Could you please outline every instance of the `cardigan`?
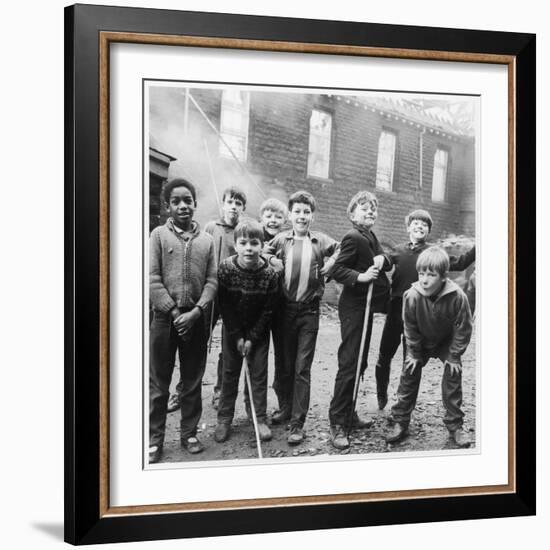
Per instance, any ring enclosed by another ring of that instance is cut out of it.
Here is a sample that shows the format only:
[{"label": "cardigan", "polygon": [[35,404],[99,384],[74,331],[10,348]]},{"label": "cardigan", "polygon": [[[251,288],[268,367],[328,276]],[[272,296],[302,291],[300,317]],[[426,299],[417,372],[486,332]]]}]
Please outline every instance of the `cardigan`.
[{"label": "cardigan", "polygon": [[192,308],[196,306],[204,310],[215,297],[217,289],[217,270],[213,237],[201,231],[198,222],[193,222],[191,235],[187,236],[176,231],[172,218],[169,218],[164,225],[158,227],[153,230],[150,237],[150,267],[149,276],[150,300],[155,310],[168,314],[174,307],[183,308]]}]

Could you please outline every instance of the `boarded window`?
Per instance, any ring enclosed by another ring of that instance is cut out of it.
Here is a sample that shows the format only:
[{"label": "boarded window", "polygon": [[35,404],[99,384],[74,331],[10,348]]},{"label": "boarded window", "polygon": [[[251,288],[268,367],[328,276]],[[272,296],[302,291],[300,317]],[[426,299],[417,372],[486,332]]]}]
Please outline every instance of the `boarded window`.
[{"label": "boarded window", "polygon": [[394,169],[396,145],[396,135],[392,132],[386,131],[382,131],[379,139],[376,178],[376,187],[384,190],[391,191],[393,186]]},{"label": "boarded window", "polygon": [[332,118],[331,114],[318,110],[313,110],[310,119],[310,125],[307,172],[308,176],[312,176],[322,178],[329,178],[329,172],[331,140]]},{"label": "boarded window", "polygon": [[[248,145],[249,107],[249,92],[236,89],[228,89],[223,91],[222,97],[221,110],[220,131],[224,140],[229,146],[237,158],[242,161],[246,161]],[[232,158],[232,156],[226,145],[220,139],[219,146],[219,152],[221,156]]]},{"label": "boarded window", "polygon": [[448,162],[448,151],[438,148],[434,156],[433,180],[432,185],[432,201],[443,202],[446,198],[446,185]]}]

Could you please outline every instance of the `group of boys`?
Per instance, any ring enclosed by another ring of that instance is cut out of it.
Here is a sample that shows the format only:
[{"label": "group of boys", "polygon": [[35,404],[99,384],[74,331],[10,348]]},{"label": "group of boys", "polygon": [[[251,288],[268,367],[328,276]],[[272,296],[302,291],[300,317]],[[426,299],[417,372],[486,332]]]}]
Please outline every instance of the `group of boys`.
[{"label": "group of boys", "polygon": [[[361,191],[351,199],[346,213],[353,226],[340,243],[325,234],[310,230],[317,204],[312,194],[300,190],[289,197],[288,207],[276,199],[266,199],[260,209],[260,222],[241,217],[246,207],[246,194],[236,187],[224,190],[221,220],[207,224],[203,232],[193,217],[197,204],[195,187],[182,177],[168,182],[163,192],[169,216],[165,224],[152,231],[150,241],[150,299],[155,313],[150,327],[150,362],[149,463],[158,462],[162,457],[169,393],[176,349],[179,355],[180,377],[174,402],[181,413],[180,428],[181,446],[191,453],[199,453],[205,448],[196,433],[202,410],[201,386],[206,364],[207,340],[220,314],[222,319],[222,345],[212,403],[218,412],[214,440],[221,444],[230,437],[241,370],[245,360],[250,374],[251,397],[245,389],[245,403],[248,416],[253,405],[259,439],[266,441],[272,438],[267,415],[267,372],[270,332],[273,338],[275,369],[273,385],[279,403],[270,423],[289,425],[288,445],[299,445],[305,438],[304,426],[310,403],[311,371],[319,328],[320,304],[327,276],[344,285],[338,307],[342,339],[338,352],[338,367],[329,412],[331,443],[337,449],[348,448],[350,428],[367,428],[373,423],[361,420],[354,409],[354,384],[358,362],[362,374],[366,366],[374,313],[387,312],[376,370],[378,408],[386,407],[390,365],[404,332],[404,365],[392,414],[394,428],[385,439],[393,443],[407,436],[410,417],[416,403],[422,368],[431,356],[444,362],[442,389],[446,425],[457,446],[468,446],[470,442],[463,431],[461,357],[469,343],[472,328],[471,313],[464,292],[446,276],[450,269],[461,270],[475,260],[475,248],[459,258],[450,259],[443,249],[426,244],[433,222],[426,210],[416,210],[407,217],[409,241],[390,254],[385,254],[372,228],[378,216],[378,199],[369,191]],[[391,286],[384,272],[393,271]],[[287,218],[293,227],[283,230]],[[359,364],[360,348],[364,353]]]}]

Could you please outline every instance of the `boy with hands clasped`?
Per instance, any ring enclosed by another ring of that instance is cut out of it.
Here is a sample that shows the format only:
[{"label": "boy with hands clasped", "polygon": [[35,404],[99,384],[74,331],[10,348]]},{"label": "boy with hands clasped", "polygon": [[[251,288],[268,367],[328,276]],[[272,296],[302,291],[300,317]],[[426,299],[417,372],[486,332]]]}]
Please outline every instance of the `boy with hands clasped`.
[{"label": "boy with hands clasped", "polygon": [[195,437],[202,410],[201,386],[206,360],[207,333],[204,312],[214,298],[217,290],[216,263],[213,238],[203,232],[193,218],[196,207],[196,194],[194,186],[184,178],[177,178],[168,183],[163,192],[169,216],[165,224],[154,229],[150,237],[150,298],[154,313],[150,329],[149,418],[149,463],[158,462],[162,455],[164,441],[169,387],[174,367],[174,354],[178,351],[180,364],[181,388],[180,410],[181,414],[180,433],[181,445],[191,453],[197,453],[203,450],[202,443]]},{"label": "boy with hands clasped", "polygon": [[397,402],[392,408],[391,416],[395,423],[393,431],[386,437],[387,443],[394,443],[407,436],[410,418],[416,404],[420,384],[422,369],[431,357],[439,358],[444,364],[442,383],[442,399],[446,413],[443,420],[452,438],[459,447],[467,447],[471,442],[462,429],[464,413],[461,409],[462,401],[462,369],[461,358],[470,341],[472,330],[472,322],[469,304],[466,295],[455,283],[447,278],[450,263],[448,254],[440,247],[430,247],[420,254],[416,265],[418,272],[418,280],[403,296],[403,307],[404,331],[406,342],[406,356],[398,387]]},{"label": "boy with hands clasped", "polygon": [[276,299],[278,287],[278,275],[261,254],[263,246],[263,228],[257,221],[246,220],[239,223],[234,231],[236,255],[227,258],[220,265],[218,272],[219,290],[218,301],[223,321],[223,334],[222,343],[224,357],[222,383],[217,424],[214,437],[217,442],[225,442],[229,437],[234,413],[240,375],[244,356],[248,363],[252,389],[252,397],[257,419],[260,439],[264,441],[271,439],[272,435],[266,421],[269,332],[272,312]]}]

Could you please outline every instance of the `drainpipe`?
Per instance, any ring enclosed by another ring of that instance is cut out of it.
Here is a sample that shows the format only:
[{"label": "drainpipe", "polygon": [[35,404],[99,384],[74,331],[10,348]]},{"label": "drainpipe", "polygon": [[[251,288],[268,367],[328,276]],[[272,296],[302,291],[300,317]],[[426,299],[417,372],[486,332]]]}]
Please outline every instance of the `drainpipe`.
[{"label": "drainpipe", "polygon": [[420,134],[419,149],[419,168],[420,166],[419,173],[419,190],[421,191],[423,187],[423,136],[426,132],[426,128],[424,126]]}]

